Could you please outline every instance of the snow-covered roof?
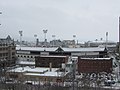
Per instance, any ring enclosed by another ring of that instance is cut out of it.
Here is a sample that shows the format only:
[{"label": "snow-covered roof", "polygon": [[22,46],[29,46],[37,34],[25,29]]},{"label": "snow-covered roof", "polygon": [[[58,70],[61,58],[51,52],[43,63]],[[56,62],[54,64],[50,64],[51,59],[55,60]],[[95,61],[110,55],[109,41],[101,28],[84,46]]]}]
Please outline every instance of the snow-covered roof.
[{"label": "snow-covered roof", "polygon": [[[14,69],[9,70],[8,72],[34,72],[32,73],[36,72],[35,73],[37,72],[38,73],[46,71],[49,71],[49,68],[39,67],[34,67],[36,68],[27,66],[25,67],[18,67]],[[52,71],[54,71],[58,70],[58,68],[52,68]]]},{"label": "snow-covered roof", "polygon": [[91,60],[110,60],[112,58],[82,58],[80,59]]},{"label": "snow-covered roof", "polygon": [[[51,72],[50,69],[50,68],[39,67],[33,68],[32,68],[28,66],[24,67],[18,67],[14,69],[7,71],[10,72],[19,73],[23,73],[24,75],[31,76],[47,76],[52,77],[63,76],[66,74],[63,72],[58,72],[56,71],[60,68],[52,68]],[[42,72],[42,73],[41,74],[41,72]]]},{"label": "snow-covered roof", "polygon": [[94,51],[104,51],[105,48],[104,47],[100,48],[102,47],[88,47],[86,48],[63,48],[64,51],[69,52],[69,51],[74,52],[81,52]]},{"label": "snow-covered roof", "polygon": [[[89,41],[89,43],[106,43],[106,40],[96,40],[94,41]],[[112,43],[116,44],[116,42],[112,41],[108,40],[110,41],[107,41],[107,43]]]},{"label": "snow-covered roof", "polygon": [[35,62],[31,62],[25,61],[21,61],[17,63],[19,64],[30,65],[35,65]]},{"label": "snow-covered roof", "polygon": [[26,73],[23,75],[32,76],[45,76],[54,77],[63,76],[63,72],[58,72],[60,73],[56,72],[46,72],[43,74],[31,73]]},{"label": "snow-covered roof", "polygon": [[20,49],[19,45],[17,48],[16,46],[16,50],[20,50],[31,51],[45,51],[43,50],[48,51],[54,51],[58,48],[48,48],[36,47],[21,47]]},{"label": "snow-covered roof", "polygon": [[[68,52],[86,52],[89,51],[87,52],[92,51],[104,51],[105,47],[89,47],[85,48],[62,48],[63,51]],[[35,47],[21,47],[21,50],[20,47],[16,47],[16,50],[29,51],[39,51],[43,52],[44,50],[50,52],[51,51],[52,52],[57,50],[59,48],[49,48]]]},{"label": "snow-covered roof", "polygon": [[39,56],[42,57],[59,57],[64,58],[68,56],[49,56],[51,55],[47,56],[43,55],[45,56]]}]

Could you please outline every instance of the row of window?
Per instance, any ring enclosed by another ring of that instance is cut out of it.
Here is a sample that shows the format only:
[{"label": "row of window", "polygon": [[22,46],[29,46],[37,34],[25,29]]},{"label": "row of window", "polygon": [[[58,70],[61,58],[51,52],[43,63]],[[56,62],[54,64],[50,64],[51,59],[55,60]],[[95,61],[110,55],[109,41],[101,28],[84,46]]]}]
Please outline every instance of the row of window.
[{"label": "row of window", "polygon": [[27,58],[36,58],[33,56],[27,56],[19,55],[16,57]]},{"label": "row of window", "polygon": [[[3,51],[11,49],[8,47],[0,47],[0,51],[2,51],[3,49]],[[15,47],[13,47],[12,50],[15,50]]]}]

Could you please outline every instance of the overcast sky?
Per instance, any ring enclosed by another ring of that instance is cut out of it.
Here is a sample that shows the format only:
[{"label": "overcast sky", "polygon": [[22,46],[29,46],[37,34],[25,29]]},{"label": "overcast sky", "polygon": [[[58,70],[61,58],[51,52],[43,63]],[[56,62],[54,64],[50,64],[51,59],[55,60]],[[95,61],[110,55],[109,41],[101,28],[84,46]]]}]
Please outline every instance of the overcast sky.
[{"label": "overcast sky", "polygon": [[23,39],[26,40],[34,40],[34,34],[38,34],[37,35],[41,42],[44,38],[43,29],[47,29],[48,30],[47,34],[47,38],[52,41],[52,35],[56,35],[56,39],[73,39],[73,35],[76,35],[76,39],[80,41],[85,41],[98,39],[103,38],[105,39],[105,32],[109,32],[109,40],[116,41],[118,41],[118,18],[120,15],[120,0],[0,0],[0,10],[2,13],[0,16],[0,23],[2,24],[0,27],[0,37],[5,37],[9,34],[12,38],[17,39],[19,39],[19,31],[22,30],[23,32]]}]

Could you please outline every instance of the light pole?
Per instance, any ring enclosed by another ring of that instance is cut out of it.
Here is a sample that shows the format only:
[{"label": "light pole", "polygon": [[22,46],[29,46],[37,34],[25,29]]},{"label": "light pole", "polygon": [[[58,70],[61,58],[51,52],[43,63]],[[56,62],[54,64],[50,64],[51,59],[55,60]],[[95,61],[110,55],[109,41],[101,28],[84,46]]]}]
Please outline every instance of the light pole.
[{"label": "light pole", "polygon": [[34,35],[35,39],[35,46],[37,46],[37,35],[36,34]]},{"label": "light pole", "polygon": [[44,47],[48,46],[46,44],[47,41],[46,36],[48,30],[43,30],[44,36]]},{"label": "light pole", "polygon": [[57,36],[53,35],[52,34],[53,40],[53,48],[55,45],[55,37]]},{"label": "light pole", "polygon": [[24,31],[19,31],[20,37],[20,49],[21,51],[22,39],[22,32]]},{"label": "light pole", "polygon": [[76,61],[72,60],[72,68],[73,66],[72,75],[73,86],[73,90],[75,90],[74,81],[75,83],[75,75],[76,69],[75,62]]}]

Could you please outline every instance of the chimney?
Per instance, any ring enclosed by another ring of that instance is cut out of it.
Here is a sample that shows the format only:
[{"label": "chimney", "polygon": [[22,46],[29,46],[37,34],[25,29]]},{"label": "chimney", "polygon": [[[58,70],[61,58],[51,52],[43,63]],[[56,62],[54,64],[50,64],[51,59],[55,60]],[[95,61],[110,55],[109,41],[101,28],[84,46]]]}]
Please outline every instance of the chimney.
[{"label": "chimney", "polygon": [[52,70],[52,63],[49,63],[50,73]]}]

